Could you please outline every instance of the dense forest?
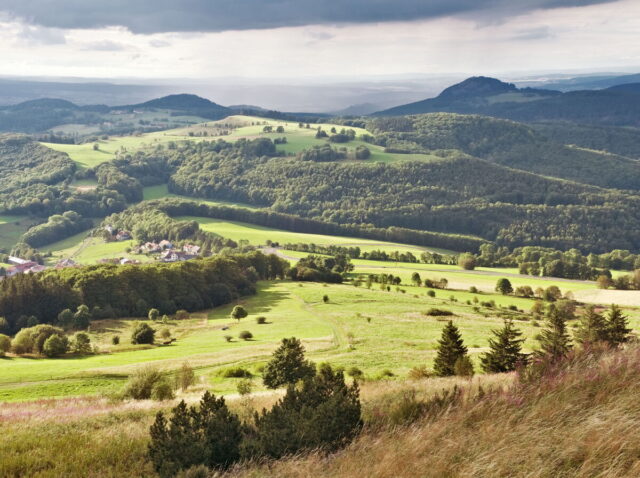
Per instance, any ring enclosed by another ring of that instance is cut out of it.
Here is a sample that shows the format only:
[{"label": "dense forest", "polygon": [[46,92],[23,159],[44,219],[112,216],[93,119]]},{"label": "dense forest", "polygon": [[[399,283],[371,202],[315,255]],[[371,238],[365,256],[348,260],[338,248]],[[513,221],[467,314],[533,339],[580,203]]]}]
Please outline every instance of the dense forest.
[{"label": "dense forest", "polygon": [[57,323],[59,313],[66,309],[76,310],[79,305],[86,305],[94,318],[146,316],[150,308],[155,308],[164,314],[172,314],[181,309],[189,311],[201,310],[228,303],[240,296],[255,293],[255,282],[260,279],[284,278],[289,264],[274,255],[266,256],[258,251],[246,254],[222,256],[170,264],[158,264],[134,266],[97,265],[80,268],[53,269],[37,274],[20,274],[0,281],[0,315],[7,319],[11,331],[15,332],[31,323]]},{"label": "dense forest", "polygon": [[[609,153],[605,153],[565,146],[574,143],[578,144],[582,141],[568,141],[589,134],[578,128],[568,129],[549,127],[539,132],[542,127],[535,128],[516,122],[482,116],[441,113],[414,116],[383,118],[377,118],[368,123],[368,129],[375,133],[375,142],[391,151],[408,152],[455,149],[506,166],[536,173],[604,187],[636,190],[640,189],[640,161]],[[640,154],[640,132],[633,134],[633,130],[624,130],[618,127],[616,138],[625,133],[626,142],[621,144],[622,151],[635,151],[635,157]],[[594,137],[589,145],[607,146],[606,134]],[[546,136],[553,132],[552,140]]]}]

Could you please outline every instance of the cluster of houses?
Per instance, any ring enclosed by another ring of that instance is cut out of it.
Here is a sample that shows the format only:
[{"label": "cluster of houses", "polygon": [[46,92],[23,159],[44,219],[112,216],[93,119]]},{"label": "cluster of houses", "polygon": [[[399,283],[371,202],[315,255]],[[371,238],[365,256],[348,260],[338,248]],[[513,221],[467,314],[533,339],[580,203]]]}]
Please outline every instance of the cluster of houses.
[{"label": "cluster of houses", "polygon": [[[19,274],[40,272],[49,268],[34,261],[13,256],[9,256],[8,261],[11,265],[6,271],[6,276],[11,277]],[[72,259],[63,259],[54,266],[56,269],[60,269],[68,267],[76,267],[77,265]]]},{"label": "cluster of houses", "polygon": [[148,242],[137,247],[134,252],[141,254],[145,253],[154,254],[159,254],[159,260],[163,262],[174,262],[183,261],[195,258],[200,254],[201,247],[193,244],[184,244],[181,249],[174,246],[172,242],[167,240],[163,240],[157,243],[155,242]]}]

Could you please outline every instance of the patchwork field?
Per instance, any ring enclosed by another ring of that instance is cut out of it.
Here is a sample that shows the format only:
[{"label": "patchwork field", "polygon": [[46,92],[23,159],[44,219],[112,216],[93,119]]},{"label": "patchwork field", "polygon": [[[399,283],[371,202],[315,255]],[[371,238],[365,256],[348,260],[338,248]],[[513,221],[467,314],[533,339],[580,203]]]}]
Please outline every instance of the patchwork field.
[{"label": "patchwork field", "polygon": [[[259,137],[267,137],[272,139],[286,137],[288,143],[276,146],[278,150],[288,154],[294,154],[311,147],[327,143],[327,139],[315,139],[316,130],[319,126],[328,133],[334,128],[338,131],[346,127],[341,125],[329,124],[312,124],[310,128],[300,128],[298,123],[246,116],[236,115],[217,121],[202,122],[184,127],[131,136],[115,136],[97,141],[98,149],[94,151],[94,143],[75,145],[48,143],[42,143],[49,148],[66,153],[82,168],[94,167],[101,163],[114,159],[119,151],[127,152],[153,147],[171,142],[212,140],[221,139],[232,142],[242,138],[252,139]],[[385,153],[383,147],[370,144],[357,139],[348,143],[333,145],[337,147],[346,147],[351,153],[358,146],[366,146],[371,150],[371,158],[367,161],[386,162],[409,160],[442,161],[441,157],[425,154],[401,154]],[[263,131],[265,126],[272,126],[274,130],[280,125],[285,129],[284,133],[267,133]],[[355,130],[358,137],[364,134],[369,134],[366,130],[359,128],[349,128]],[[227,135],[220,135],[221,128],[229,126]]]}]

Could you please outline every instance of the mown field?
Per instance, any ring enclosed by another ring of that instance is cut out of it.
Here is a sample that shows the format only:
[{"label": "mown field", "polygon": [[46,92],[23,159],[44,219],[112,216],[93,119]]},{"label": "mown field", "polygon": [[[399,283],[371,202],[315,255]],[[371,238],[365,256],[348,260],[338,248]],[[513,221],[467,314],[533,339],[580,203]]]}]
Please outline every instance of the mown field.
[{"label": "mown field", "polygon": [[[133,370],[151,363],[168,372],[175,370],[186,360],[195,368],[200,381],[217,393],[234,393],[238,379],[221,378],[220,371],[232,366],[244,367],[256,375],[282,337],[295,336],[303,340],[313,360],[347,368],[357,366],[370,378],[405,378],[412,367],[423,365],[431,366],[440,332],[446,320],[453,319],[461,330],[472,357],[478,366],[478,354],[485,350],[492,329],[499,327],[509,305],[528,312],[533,300],[487,294],[475,294],[461,291],[437,290],[435,298],[428,297],[425,287],[401,286],[400,290],[381,291],[375,283],[371,289],[349,285],[329,285],[283,281],[261,282],[258,294],[240,300],[251,315],[237,322],[228,317],[233,304],[208,311],[192,314],[192,319],[153,325],[158,331],[166,327],[178,341],[168,346],[130,346],[129,339],[135,320],[111,320],[92,323],[90,334],[102,353],[89,356],[58,359],[12,357],[3,359],[0,375],[0,401],[30,400],[40,398],[116,393],[122,388],[127,377]],[[527,338],[526,349],[532,349],[540,324],[529,320],[516,322]],[[437,317],[424,314],[433,307],[452,311],[452,317]],[[632,327],[640,328],[640,310],[629,310]],[[246,330],[253,334],[253,340],[238,340],[238,333]],[[483,307],[479,302],[494,300],[497,307]],[[121,337],[121,344],[113,347],[111,340],[115,334]],[[256,324],[257,316],[267,317],[267,324]],[[233,336],[232,342],[226,342],[225,335]],[[323,303],[323,295],[328,295],[329,303]],[[259,378],[255,387],[262,389]]]}]

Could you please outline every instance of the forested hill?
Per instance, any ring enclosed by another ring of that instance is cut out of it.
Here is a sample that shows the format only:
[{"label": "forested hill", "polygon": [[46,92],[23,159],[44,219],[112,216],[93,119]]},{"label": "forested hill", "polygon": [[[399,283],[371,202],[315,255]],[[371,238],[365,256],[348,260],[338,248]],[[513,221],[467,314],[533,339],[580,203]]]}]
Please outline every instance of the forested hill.
[{"label": "forested hill", "polygon": [[588,90],[563,93],[551,90],[542,90],[526,88],[522,89],[495,79],[482,77],[474,77],[446,89],[437,97],[399,106],[375,113],[374,116],[396,116],[437,112],[448,112],[468,114],[479,114],[522,121],[561,120],[592,124],[640,126],[640,96],[634,88],[615,88],[603,90]]},{"label": "forested hill", "polygon": [[[537,130],[525,124],[483,116],[440,113],[413,116],[379,118],[368,123],[368,128],[376,134],[376,141],[390,150],[407,150],[411,151],[447,149],[456,149],[499,164],[536,173],[609,188],[640,190],[640,161],[613,154],[570,147],[565,144],[574,142],[562,136],[562,131],[571,131],[570,126],[550,125],[546,128]],[[623,130],[626,134],[626,151],[634,157],[640,157],[640,132]],[[555,139],[546,136],[549,132]]]},{"label": "forested hill", "polygon": [[120,110],[143,109],[165,109],[174,111],[189,115],[198,116],[209,119],[219,119],[234,113],[231,109],[220,105],[199,96],[190,94],[175,94],[151,100],[141,104],[117,107],[113,109]]}]

